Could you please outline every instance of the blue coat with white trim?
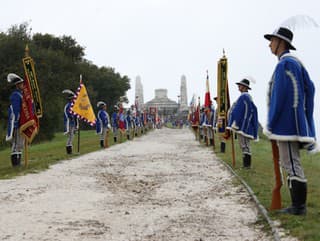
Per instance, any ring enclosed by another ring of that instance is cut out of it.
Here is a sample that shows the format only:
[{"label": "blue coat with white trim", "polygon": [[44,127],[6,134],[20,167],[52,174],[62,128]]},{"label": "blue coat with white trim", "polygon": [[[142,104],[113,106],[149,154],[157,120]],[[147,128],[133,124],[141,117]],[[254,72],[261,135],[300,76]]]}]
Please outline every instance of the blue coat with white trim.
[{"label": "blue coat with white trim", "polygon": [[232,129],[236,132],[248,138],[253,139],[258,139],[258,114],[257,109],[251,97],[248,92],[243,92],[236,101],[230,109],[229,114],[227,129]]},{"label": "blue coat with white trim", "polygon": [[96,124],[96,133],[98,134],[102,134],[103,130],[103,128],[105,128],[109,129],[110,123],[109,124],[110,119],[108,114],[105,110],[101,109],[100,111],[99,109],[97,116],[98,116]]},{"label": "blue coat with white trim", "polygon": [[269,84],[268,103],[268,113],[267,126],[264,132],[270,139],[286,141],[298,141],[302,143],[308,143],[312,144],[316,141],[313,115],[315,88],[305,68],[299,60],[288,52],[281,56],[273,74],[272,78]]},{"label": "blue coat with white trim", "polygon": [[78,121],[77,116],[70,113],[72,103],[70,102],[69,102],[65,105],[64,110],[64,134],[66,134],[70,132],[70,127],[73,127],[78,128]]},{"label": "blue coat with white trim", "polygon": [[20,126],[20,122],[19,124],[20,119],[20,115],[22,103],[22,91],[18,89],[15,89],[10,96],[10,102],[11,104],[8,109],[8,126],[7,131],[6,140],[9,141],[11,140],[13,136],[13,132],[15,128],[19,128]]}]

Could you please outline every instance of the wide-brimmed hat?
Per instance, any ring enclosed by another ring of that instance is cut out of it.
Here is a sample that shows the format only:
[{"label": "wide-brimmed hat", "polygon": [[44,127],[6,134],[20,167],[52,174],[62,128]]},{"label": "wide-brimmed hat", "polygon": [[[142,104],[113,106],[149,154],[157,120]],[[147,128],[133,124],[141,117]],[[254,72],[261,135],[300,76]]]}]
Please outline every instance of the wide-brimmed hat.
[{"label": "wide-brimmed hat", "polygon": [[16,85],[16,84],[24,82],[24,79],[23,79],[19,76],[18,75],[13,73],[9,73],[7,77],[7,81],[12,84]]},{"label": "wide-brimmed hat", "polygon": [[106,104],[106,103],[102,101],[98,101],[97,103],[97,107],[100,108],[107,105]]},{"label": "wide-brimmed hat", "polygon": [[249,78],[245,78],[243,79],[239,82],[235,83],[238,85],[241,85],[246,87],[250,90],[251,90],[250,86],[250,82]]},{"label": "wide-brimmed hat", "polygon": [[268,40],[271,40],[272,37],[276,37],[281,39],[287,42],[289,47],[289,49],[296,50],[296,49],[292,44],[293,36],[293,32],[287,28],[283,27],[279,27],[279,28],[275,30],[272,34],[265,34],[264,37],[265,38]]}]

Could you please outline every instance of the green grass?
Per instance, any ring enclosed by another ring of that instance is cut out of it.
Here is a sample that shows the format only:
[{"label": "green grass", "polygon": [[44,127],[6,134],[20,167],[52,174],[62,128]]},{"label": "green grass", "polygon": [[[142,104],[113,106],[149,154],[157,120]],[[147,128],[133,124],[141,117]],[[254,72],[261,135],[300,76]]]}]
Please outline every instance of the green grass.
[{"label": "green grass", "polygon": [[[278,214],[274,211],[269,213],[272,219],[277,219],[281,221],[282,227],[289,231],[291,235],[296,237],[300,240],[311,241],[316,241],[320,240],[320,234],[319,230],[320,226],[320,154],[312,155],[309,154],[305,151],[301,151],[301,155],[302,163],[308,182],[307,211],[307,216],[299,216]],[[252,166],[250,170],[242,169],[242,158],[240,148],[237,140],[235,140],[236,164],[234,170],[237,174],[241,176],[251,188],[263,206],[264,206],[268,211],[271,203],[272,191],[274,184],[273,162],[271,145],[270,141],[261,138],[259,142],[251,142],[252,158]],[[215,140],[216,145],[215,150],[218,157],[232,167],[231,140],[227,141],[225,154],[220,152],[220,143],[217,137]],[[284,175],[284,183],[281,189],[282,205],[284,207],[290,206],[291,202],[286,181],[286,175],[283,171]]]}]

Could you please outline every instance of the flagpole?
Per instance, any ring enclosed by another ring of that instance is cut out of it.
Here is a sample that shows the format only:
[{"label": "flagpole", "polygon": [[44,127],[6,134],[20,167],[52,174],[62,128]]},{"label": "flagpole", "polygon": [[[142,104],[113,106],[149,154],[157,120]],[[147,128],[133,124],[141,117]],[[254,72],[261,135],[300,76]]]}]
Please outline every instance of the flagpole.
[{"label": "flagpole", "polygon": [[28,147],[27,138],[24,138],[24,158],[25,168],[29,167],[28,166]]},{"label": "flagpole", "polygon": [[199,107],[197,115],[198,113],[198,128],[197,133],[199,142],[201,143],[201,141],[200,134],[201,136],[200,129],[200,107],[201,109],[200,102],[200,96],[198,96],[198,105]]},{"label": "flagpole", "polygon": [[[79,155],[80,153],[80,122],[77,124],[79,124],[78,129],[78,136],[77,151]],[[82,84],[82,74],[80,74],[80,84]]]}]

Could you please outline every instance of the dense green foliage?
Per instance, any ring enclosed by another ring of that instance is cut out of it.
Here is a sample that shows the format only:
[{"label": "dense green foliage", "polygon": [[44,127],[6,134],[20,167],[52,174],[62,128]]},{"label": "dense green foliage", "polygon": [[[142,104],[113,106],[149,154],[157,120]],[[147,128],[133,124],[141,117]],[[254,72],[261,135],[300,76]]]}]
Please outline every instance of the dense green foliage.
[{"label": "dense green foliage", "polygon": [[84,58],[85,54],[84,47],[80,46],[71,36],[56,37],[49,34],[36,33],[32,35],[27,23],[24,23],[18,26],[13,26],[6,32],[0,32],[0,77],[1,81],[0,88],[0,148],[9,144],[4,142],[7,124],[7,109],[9,105],[9,97],[13,87],[7,83],[7,74],[12,72],[24,77],[24,72],[22,63],[22,59],[25,55],[25,48],[27,44],[30,50],[29,54],[34,59],[37,77],[43,108],[43,116],[40,120],[40,131],[35,140],[35,142],[43,141],[52,139],[55,133],[63,130],[63,109],[66,102],[65,97],[61,92],[65,89],[71,89],[75,91],[79,85],[79,76],[82,74],[83,81],[86,86],[92,106],[96,108],[95,103],[100,100],[104,101],[110,106],[115,105],[119,99],[120,96],[124,96],[126,92],[130,87],[128,76],[122,76],[111,67],[99,67]]}]

